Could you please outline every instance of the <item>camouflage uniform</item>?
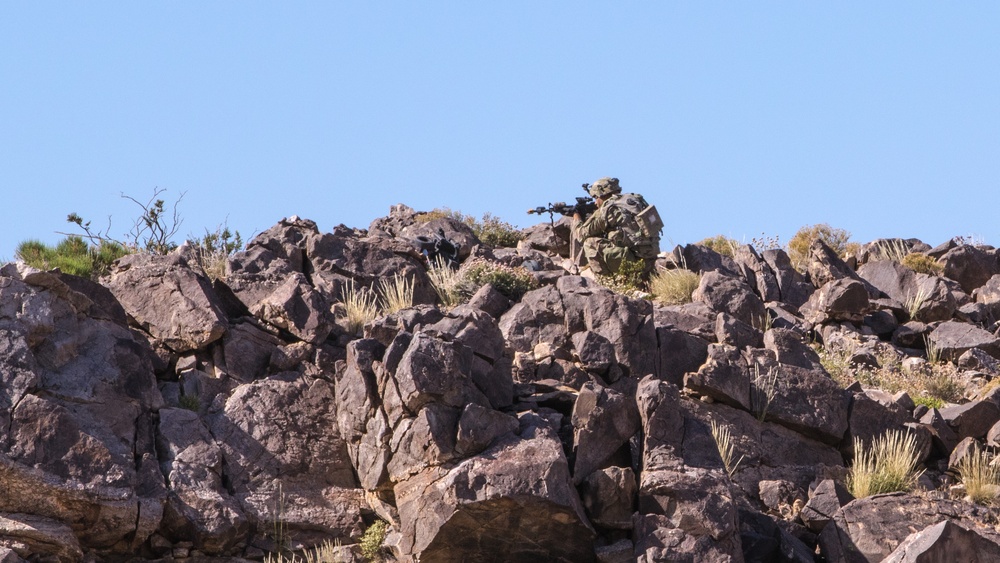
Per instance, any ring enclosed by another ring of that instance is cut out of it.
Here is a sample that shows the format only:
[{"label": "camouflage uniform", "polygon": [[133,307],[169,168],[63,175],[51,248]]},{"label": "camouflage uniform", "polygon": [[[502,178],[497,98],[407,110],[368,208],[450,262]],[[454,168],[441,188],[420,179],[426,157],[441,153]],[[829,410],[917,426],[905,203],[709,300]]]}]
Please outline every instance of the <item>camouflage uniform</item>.
[{"label": "camouflage uniform", "polygon": [[603,178],[591,184],[591,196],[606,198],[597,210],[585,220],[576,224],[575,233],[582,242],[584,254],[592,271],[598,274],[607,275],[617,273],[624,261],[643,262],[643,277],[646,278],[653,271],[659,250],[659,237],[644,237],[639,230],[633,214],[626,210],[635,206],[626,204],[627,198],[632,198],[631,204],[635,204],[636,199],[644,201],[641,196],[634,194],[622,194],[616,179]]}]

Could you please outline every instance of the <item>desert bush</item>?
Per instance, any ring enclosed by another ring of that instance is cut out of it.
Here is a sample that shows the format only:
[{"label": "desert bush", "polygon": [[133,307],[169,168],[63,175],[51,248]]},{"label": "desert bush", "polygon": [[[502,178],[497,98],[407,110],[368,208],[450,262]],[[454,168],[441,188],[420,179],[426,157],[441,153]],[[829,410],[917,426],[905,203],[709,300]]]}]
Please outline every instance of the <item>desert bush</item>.
[{"label": "desert bush", "polygon": [[529,291],[537,287],[537,282],[524,267],[512,267],[493,261],[477,258],[464,263],[460,269],[461,280],[458,286],[459,293],[466,299],[470,297],[484,285],[489,284],[509,299],[516,301]]},{"label": "desert bush", "polygon": [[777,367],[771,367],[766,373],[761,373],[760,365],[755,362],[751,373],[751,404],[752,410],[759,421],[763,422],[765,418],[770,405],[777,394],[777,382],[779,375],[779,371]]},{"label": "desert bush", "polygon": [[121,194],[122,198],[130,200],[141,209],[140,217],[135,218],[125,240],[118,240],[110,235],[110,219],[108,227],[103,231],[92,230],[90,221],[86,221],[75,212],[67,215],[67,222],[75,224],[85,232],[82,237],[88,239],[91,243],[98,244],[106,242],[120,245],[133,252],[140,250],[157,254],[165,254],[176,248],[177,244],[172,240],[180,228],[182,221],[177,208],[185,193],[181,193],[168,212],[165,200],[158,198],[166,189],[156,188],[151,198],[144,203],[126,194]]},{"label": "desert bush", "polygon": [[665,305],[683,304],[691,302],[693,293],[699,286],[701,277],[698,273],[682,268],[667,270],[662,270],[654,274],[649,281],[649,290],[654,300]]},{"label": "desert bush", "polygon": [[905,255],[900,263],[916,272],[936,276],[943,274],[943,265],[937,260],[925,254],[916,252]]},{"label": "desert bush", "polygon": [[732,257],[739,244],[736,240],[720,234],[713,237],[706,238],[696,243],[698,245],[704,246],[722,255]]},{"label": "desert bush", "polygon": [[390,314],[413,306],[414,294],[414,283],[412,279],[398,273],[391,278],[384,278],[380,280],[378,285],[380,297],[379,301],[383,313]]},{"label": "desert bush", "polygon": [[842,229],[834,228],[824,223],[800,228],[788,242],[788,253],[792,266],[799,271],[803,270],[808,261],[810,246],[817,240],[821,240],[843,259],[852,251],[856,251],[857,245],[849,242],[850,233]]},{"label": "desert bush", "polygon": [[355,334],[361,330],[366,323],[378,317],[379,312],[377,304],[377,296],[369,288],[357,288],[352,279],[342,288],[341,295],[342,311],[347,320],[347,329],[349,333]]},{"label": "desert bush", "polygon": [[1000,468],[993,463],[993,457],[986,451],[980,450],[978,442],[970,452],[965,455],[959,462],[956,468],[960,480],[964,486],[967,499],[978,504],[990,505],[994,503],[1000,495]]},{"label": "desert bush", "polygon": [[481,220],[475,220],[470,217],[465,222],[469,224],[477,238],[483,243],[495,247],[516,247],[519,241],[523,239],[523,234],[515,227],[511,224],[502,220],[488,212],[482,216]]},{"label": "desert bush", "polygon": [[459,286],[462,279],[458,269],[450,268],[442,257],[436,257],[430,265],[428,272],[429,278],[442,306],[449,309],[461,303],[462,301],[462,295]]},{"label": "desert bush", "polygon": [[430,211],[417,214],[414,220],[419,223],[425,223],[444,218],[459,221],[464,223],[473,218],[462,213],[459,211],[452,210],[447,207],[443,207],[439,208],[436,208]]},{"label": "desert bush", "polygon": [[779,236],[775,235],[772,236],[765,233],[762,233],[757,237],[752,238],[750,244],[759,253],[768,250],[783,248]]},{"label": "desert bush", "polygon": [[18,246],[15,253],[17,258],[32,267],[44,270],[58,269],[64,273],[92,279],[96,279],[108,273],[114,261],[128,253],[125,248],[113,242],[103,241],[96,245],[90,245],[81,236],[69,235],[53,248],[37,240],[24,241]]},{"label": "desert bush", "polygon": [[890,430],[874,440],[867,447],[858,437],[854,438],[854,460],[848,474],[846,485],[848,489],[855,498],[864,498],[873,495],[894,492],[903,492],[912,490],[923,471],[917,469],[919,462],[915,436],[907,432]]},{"label": "desert bush", "polygon": [[361,539],[360,544],[362,556],[371,561],[382,561],[384,553],[384,541],[388,531],[388,524],[382,520],[376,520],[373,524],[366,529]]},{"label": "desert bush", "polygon": [[615,292],[624,295],[635,297],[643,294],[646,283],[643,278],[644,264],[642,261],[634,261],[624,260],[620,265],[617,272],[609,275],[599,274],[595,276],[598,282]]},{"label": "desert bush", "polygon": [[231,231],[225,223],[224,223],[211,232],[206,229],[205,235],[199,238],[189,238],[188,243],[195,251],[199,265],[205,274],[213,280],[217,279],[224,280],[227,274],[228,261],[232,254],[243,248],[243,241],[239,231]]},{"label": "desert bush", "polygon": [[877,388],[890,393],[907,392],[915,402],[924,401],[933,404],[959,401],[964,390],[956,378],[957,369],[953,364],[928,362],[919,368],[909,371],[902,369],[902,358],[894,352],[884,349],[877,355],[879,367],[875,368],[866,366],[852,365],[849,359],[851,354],[848,350],[836,351],[819,347],[818,351],[822,365],[835,381],[845,388],[858,381],[866,388]]}]

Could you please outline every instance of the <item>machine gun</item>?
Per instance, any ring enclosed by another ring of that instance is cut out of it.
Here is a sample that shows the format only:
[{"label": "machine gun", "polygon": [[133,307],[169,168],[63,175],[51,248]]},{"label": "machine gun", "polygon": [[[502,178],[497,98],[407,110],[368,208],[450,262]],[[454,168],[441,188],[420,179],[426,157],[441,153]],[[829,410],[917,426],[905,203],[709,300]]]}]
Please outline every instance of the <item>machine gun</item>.
[{"label": "machine gun", "polygon": [[418,250],[425,256],[429,264],[434,265],[436,261],[443,261],[444,264],[453,269],[459,266],[458,256],[461,247],[458,243],[447,238],[443,229],[439,228],[437,233],[431,236],[417,236],[412,240]]},{"label": "machine gun", "polygon": [[[564,216],[572,216],[578,213],[583,220],[597,209],[597,205],[593,198],[588,196],[576,197],[576,204],[570,204],[563,202],[550,203],[548,207],[540,206],[527,211],[528,214],[537,214],[548,213],[550,216],[550,223],[554,223],[554,214],[558,213]],[[584,183],[582,186],[584,191],[589,193],[590,184]]]}]

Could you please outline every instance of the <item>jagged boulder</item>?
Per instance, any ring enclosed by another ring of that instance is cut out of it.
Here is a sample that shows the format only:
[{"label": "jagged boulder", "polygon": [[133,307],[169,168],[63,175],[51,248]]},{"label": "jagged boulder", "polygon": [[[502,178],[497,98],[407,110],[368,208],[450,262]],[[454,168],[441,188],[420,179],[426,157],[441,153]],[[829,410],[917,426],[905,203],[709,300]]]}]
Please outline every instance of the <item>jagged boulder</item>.
[{"label": "jagged boulder", "polygon": [[831,523],[825,527],[819,538],[820,551],[829,563],[881,562],[891,555],[912,533],[946,520],[975,531],[993,543],[1000,541],[1000,535],[989,524],[995,517],[991,511],[969,503],[938,498],[925,498],[919,495],[903,493],[893,493],[854,500],[837,511]]},{"label": "jagged boulder", "polygon": [[237,387],[219,410],[210,414],[207,425],[220,449],[227,488],[250,526],[262,534],[251,539],[259,548],[274,550],[273,538],[266,536],[267,527],[278,521],[285,527],[285,540],[298,547],[314,545],[331,536],[341,538],[358,537],[361,532],[362,493],[354,476],[346,446],[337,429],[337,404],[332,383],[295,373],[286,373]]},{"label": "jagged boulder", "polygon": [[764,302],[781,300],[781,293],[777,278],[771,267],[756,251],[753,246],[748,244],[739,246],[735,249],[733,258],[737,265],[741,274],[751,287],[755,288],[757,294]]},{"label": "jagged boulder", "polygon": [[942,279],[924,274],[919,274],[894,261],[882,260],[866,263],[858,269],[858,275],[891,298],[914,312],[913,319],[925,322],[943,321],[951,319],[958,307],[958,303],[952,291]]},{"label": "jagged boulder", "polygon": [[747,324],[761,326],[764,313],[764,303],[754,292],[750,285],[741,278],[712,270],[703,274],[698,287],[692,295],[694,301],[703,303],[711,307],[714,311],[727,313]]},{"label": "jagged boulder", "polygon": [[962,244],[947,251],[939,260],[943,266],[943,271],[945,276],[959,283],[963,291],[968,294],[972,294],[976,289],[984,285],[991,277],[1000,273],[1000,264],[995,250],[985,250],[972,245]]},{"label": "jagged boulder", "polygon": [[956,321],[949,321],[936,326],[927,336],[927,343],[940,353],[940,358],[949,361],[955,361],[964,353],[973,348],[977,348],[996,358],[1000,358],[1000,337],[978,327],[969,324]]},{"label": "jagged boulder", "polygon": [[811,323],[818,324],[833,321],[846,321],[860,323],[870,308],[869,293],[861,282],[851,278],[840,278],[829,282],[819,287],[801,307],[801,311],[805,319]]},{"label": "jagged boulder", "polygon": [[160,256],[140,253],[128,255],[117,261],[106,283],[136,325],[174,351],[180,353],[204,348],[224,335],[228,327],[228,322],[223,312],[222,304],[216,295],[208,278],[190,267],[186,261],[178,255]]},{"label": "jagged boulder", "polygon": [[961,561],[971,563],[986,563],[1000,560],[1000,544],[995,540],[988,539],[973,529],[946,520],[909,535],[882,563],[931,563],[935,561]]},{"label": "jagged boulder", "polygon": [[[59,281],[58,276],[8,264],[0,270],[0,489],[0,513],[16,520],[27,514],[25,526],[67,540],[54,541],[52,551],[40,550],[60,558],[81,549],[106,553],[133,553],[159,526],[165,494],[163,477],[157,468],[151,416],[164,403],[154,380],[152,353],[145,342],[114,320],[89,317],[94,301]],[[67,528],[77,541],[68,540]]]},{"label": "jagged boulder", "polygon": [[799,272],[792,267],[790,259],[783,249],[770,249],[762,252],[761,257],[767,264],[774,274],[779,290],[780,296],[778,300],[797,309],[804,304],[815,289]]}]

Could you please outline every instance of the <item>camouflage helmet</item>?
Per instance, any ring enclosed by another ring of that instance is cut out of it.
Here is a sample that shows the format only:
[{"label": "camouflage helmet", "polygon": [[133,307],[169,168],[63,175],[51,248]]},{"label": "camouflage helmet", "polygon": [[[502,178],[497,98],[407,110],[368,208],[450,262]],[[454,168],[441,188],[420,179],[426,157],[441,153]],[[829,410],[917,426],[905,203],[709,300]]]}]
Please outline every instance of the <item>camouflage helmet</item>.
[{"label": "camouflage helmet", "polygon": [[619,182],[618,178],[604,177],[597,180],[589,186],[589,194],[594,198],[605,197],[611,194],[616,194],[621,193],[621,187],[619,186]]}]

